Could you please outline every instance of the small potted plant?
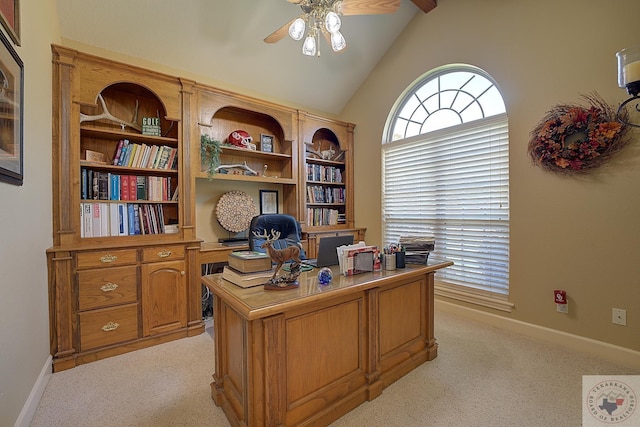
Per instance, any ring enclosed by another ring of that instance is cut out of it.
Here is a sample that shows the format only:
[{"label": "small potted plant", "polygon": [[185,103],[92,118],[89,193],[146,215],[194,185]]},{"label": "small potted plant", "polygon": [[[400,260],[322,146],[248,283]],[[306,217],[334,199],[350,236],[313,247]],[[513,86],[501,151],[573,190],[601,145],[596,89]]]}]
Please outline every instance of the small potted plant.
[{"label": "small potted plant", "polygon": [[222,150],[222,144],[220,141],[216,140],[205,134],[201,134],[201,145],[200,149],[201,153],[202,164],[206,166],[206,170],[209,178],[212,178],[216,171],[216,169],[220,164],[220,154]]}]

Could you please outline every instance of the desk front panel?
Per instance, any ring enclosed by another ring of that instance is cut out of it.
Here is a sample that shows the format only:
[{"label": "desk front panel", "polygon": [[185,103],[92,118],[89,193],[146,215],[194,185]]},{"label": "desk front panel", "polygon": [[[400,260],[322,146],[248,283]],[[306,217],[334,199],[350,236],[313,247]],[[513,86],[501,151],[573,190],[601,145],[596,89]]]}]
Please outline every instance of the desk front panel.
[{"label": "desk front panel", "polygon": [[232,425],[263,426],[327,425],[363,402],[377,397],[385,387],[423,362],[437,356],[437,345],[433,336],[433,274],[439,267],[409,267],[406,271],[368,273],[353,277],[335,276],[332,285],[322,288],[311,274],[302,275],[300,288],[283,291],[264,291],[262,286],[243,289],[223,280],[217,275],[204,277],[203,281],[215,294],[214,322],[216,342],[216,369],[212,391],[214,402],[223,408]]}]

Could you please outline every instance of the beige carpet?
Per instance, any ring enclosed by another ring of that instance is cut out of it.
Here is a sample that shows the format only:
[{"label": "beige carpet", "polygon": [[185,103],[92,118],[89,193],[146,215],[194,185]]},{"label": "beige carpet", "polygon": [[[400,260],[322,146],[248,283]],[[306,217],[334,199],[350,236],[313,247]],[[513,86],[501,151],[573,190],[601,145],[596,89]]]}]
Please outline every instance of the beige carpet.
[{"label": "beige carpet", "polygon": [[[381,396],[372,402],[366,402],[334,423],[333,427],[494,426],[581,426],[581,375],[636,375],[640,372],[593,357],[481,324],[473,323],[448,313],[436,312],[436,336],[440,345],[436,360],[424,364],[384,390]],[[213,371],[213,343],[208,326],[207,333],[99,361],[54,374],[48,384],[32,422],[31,427],[76,426],[90,427],[153,426],[229,426],[226,417],[210,398],[210,384]]]}]

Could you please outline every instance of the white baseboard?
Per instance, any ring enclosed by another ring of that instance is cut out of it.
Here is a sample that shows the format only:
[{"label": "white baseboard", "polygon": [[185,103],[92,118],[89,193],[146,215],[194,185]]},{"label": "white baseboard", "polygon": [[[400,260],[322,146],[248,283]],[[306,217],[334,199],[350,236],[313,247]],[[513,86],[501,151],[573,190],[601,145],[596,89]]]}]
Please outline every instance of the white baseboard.
[{"label": "white baseboard", "polygon": [[52,374],[52,358],[50,355],[46,360],[44,365],[16,421],[13,427],[29,427],[44,391],[47,384]]},{"label": "white baseboard", "polygon": [[524,335],[536,338],[575,350],[581,351],[633,369],[640,369],[640,352],[611,344],[552,329],[516,320],[486,312],[451,303],[443,300],[435,299],[435,309],[439,310],[484,323]]}]

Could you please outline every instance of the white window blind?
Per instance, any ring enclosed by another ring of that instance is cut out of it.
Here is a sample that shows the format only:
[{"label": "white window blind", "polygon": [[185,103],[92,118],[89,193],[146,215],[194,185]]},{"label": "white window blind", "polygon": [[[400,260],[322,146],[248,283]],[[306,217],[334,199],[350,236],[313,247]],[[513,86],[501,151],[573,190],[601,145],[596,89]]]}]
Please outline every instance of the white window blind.
[{"label": "white window blind", "polygon": [[454,265],[438,272],[437,281],[453,285],[460,285],[486,296],[508,295],[509,279],[509,193],[508,124],[507,117],[504,113],[447,128],[383,144],[383,225],[385,242],[397,242],[401,236],[419,235],[435,237],[435,250],[430,256],[454,261]]}]

